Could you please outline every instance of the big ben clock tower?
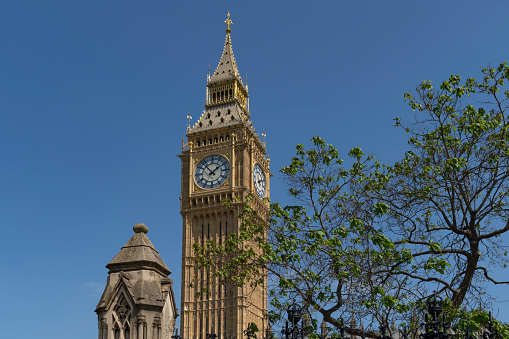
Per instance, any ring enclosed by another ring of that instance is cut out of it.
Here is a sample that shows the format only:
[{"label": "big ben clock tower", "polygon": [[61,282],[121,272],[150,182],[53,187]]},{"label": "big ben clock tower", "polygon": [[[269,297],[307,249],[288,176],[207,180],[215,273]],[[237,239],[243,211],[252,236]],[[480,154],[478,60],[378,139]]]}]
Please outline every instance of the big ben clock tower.
[{"label": "big ben clock tower", "polygon": [[[251,322],[256,324],[261,333],[265,333],[267,326],[265,315],[267,311],[267,283],[252,290],[249,286],[239,287],[229,284],[220,284],[209,268],[198,268],[193,261],[193,243],[203,244],[209,240],[221,244],[229,234],[238,232],[239,223],[237,213],[248,196],[253,197],[252,205],[263,219],[269,220],[269,204],[262,199],[269,197],[270,191],[269,179],[269,160],[266,156],[265,144],[260,140],[250,120],[248,89],[241,79],[233,53],[230,33],[232,22],[228,13],[225,45],[218,65],[212,76],[208,75],[205,110],[196,124],[188,128],[180,157],[182,161],[181,192],[181,213],[183,220],[183,238],[181,308],[181,339],[205,339],[207,334],[216,333],[219,339],[239,339],[244,337],[243,332]],[[223,205],[222,200],[239,198],[231,210]],[[208,293],[196,296],[203,286],[208,288]]]}]

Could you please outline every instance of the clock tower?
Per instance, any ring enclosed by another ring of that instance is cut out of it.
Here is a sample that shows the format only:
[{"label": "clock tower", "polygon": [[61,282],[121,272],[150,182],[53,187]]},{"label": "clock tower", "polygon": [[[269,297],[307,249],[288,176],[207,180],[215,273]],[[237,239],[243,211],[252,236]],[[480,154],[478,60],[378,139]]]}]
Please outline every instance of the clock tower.
[{"label": "clock tower", "polygon": [[[270,196],[269,173],[269,160],[266,153],[265,143],[261,141],[250,120],[248,88],[242,81],[232,49],[231,34],[232,21],[228,12],[225,45],[217,68],[207,79],[205,110],[194,126],[188,126],[180,157],[182,162],[181,189],[181,213],[183,221],[181,312],[181,339],[205,339],[207,334],[217,333],[219,339],[240,339],[250,323],[256,323],[262,337],[267,329],[267,282],[253,290],[250,286],[238,287],[227,282],[219,282],[211,268],[198,268],[193,261],[193,244],[211,241],[221,244],[229,234],[238,233],[239,223],[237,215],[249,195],[254,199],[250,202],[262,218],[269,221],[269,202],[262,200]],[[222,202],[227,199],[234,201],[233,209],[225,206]],[[196,293],[207,287],[208,292],[196,297]]]}]

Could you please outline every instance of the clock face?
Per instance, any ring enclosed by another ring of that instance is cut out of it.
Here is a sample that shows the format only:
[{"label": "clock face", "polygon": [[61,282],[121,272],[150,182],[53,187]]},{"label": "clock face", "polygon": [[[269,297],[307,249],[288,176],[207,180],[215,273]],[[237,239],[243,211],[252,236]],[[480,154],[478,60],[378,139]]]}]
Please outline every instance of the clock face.
[{"label": "clock face", "polygon": [[258,195],[263,199],[265,197],[266,191],[266,184],[265,175],[260,165],[258,163],[254,165],[253,172],[253,176],[254,186]]},{"label": "clock face", "polygon": [[197,166],[195,172],[195,180],[198,185],[203,188],[208,189],[216,188],[225,182],[229,175],[230,170],[230,166],[228,160],[224,156],[216,155],[212,155],[202,160]]}]

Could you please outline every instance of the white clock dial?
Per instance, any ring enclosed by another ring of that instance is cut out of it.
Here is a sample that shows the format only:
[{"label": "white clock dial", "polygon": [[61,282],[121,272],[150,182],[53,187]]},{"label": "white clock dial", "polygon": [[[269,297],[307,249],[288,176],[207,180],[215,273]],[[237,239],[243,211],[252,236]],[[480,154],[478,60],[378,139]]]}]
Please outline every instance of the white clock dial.
[{"label": "white clock dial", "polygon": [[228,160],[224,156],[216,155],[212,155],[202,160],[197,166],[195,172],[195,180],[197,184],[201,187],[206,189],[210,189],[215,188],[221,185],[225,182],[229,175],[230,170],[230,166]]},{"label": "white clock dial", "polygon": [[254,186],[257,193],[262,199],[265,197],[266,193],[266,182],[265,175],[261,167],[258,163],[256,163],[253,168],[253,176]]}]

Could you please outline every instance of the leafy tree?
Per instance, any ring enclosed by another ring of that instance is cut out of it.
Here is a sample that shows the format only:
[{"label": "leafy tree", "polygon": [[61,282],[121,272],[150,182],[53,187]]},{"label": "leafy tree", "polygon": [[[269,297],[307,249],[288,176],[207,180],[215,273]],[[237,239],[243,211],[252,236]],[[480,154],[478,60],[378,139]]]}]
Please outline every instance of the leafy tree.
[{"label": "leafy tree", "polygon": [[[372,226],[387,210],[387,205],[375,203],[366,207],[354,189],[366,180],[366,174],[380,165],[370,157],[365,157],[358,147],[348,153],[351,166],[347,167],[339,156],[338,150],[318,137],[313,137],[313,149],[305,150],[303,145],[298,145],[296,155],[289,166],[284,167],[281,171],[291,195],[299,201],[299,205],[282,207],[277,203],[271,205],[272,220],[268,223],[260,219],[250,203],[244,204],[239,216],[242,220],[239,234],[231,234],[223,244],[209,242],[205,246],[195,245],[196,261],[201,265],[214,267],[215,274],[225,280],[233,281],[239,285],[246,283],[253,285],[262,284],[268,270],[270,283],[269,293],[271,309],[268,316],[271,322],[278,321],[293,298],[301,301],[309,314],[316,312],[334,328],[340,328],[342,316],[347,321],[352,320],[379,323],[386,322],[391,312],[404,310],[407,306],[400,303],[398,297],[404,290],[404,285],[394,279],[386,272],[398,262],[411,260],[411,255],[408,250],[398,251],[389,239]],[[370,179],[371,184],[377,181],[383,182],[386,178]],[[367,335],[376,336],[375,332],[366,331]],[[353,329],[347,327],[347,332],[356,333]],[[240,202],[232,201],[232,207]]]},{"label": "leafy tree", "polygon": [[[434,287],[449,296],[454,307],[458,308],[466,301],[478,303],[483,294],[486,281],[498,284],[508,284],[508,281],[497,281],[489,274],[497,267],[505,268],[507,264],[507,246],[503,244],[501,236],[509,230],[509,123],[505,116],[509,94],[507,83],[509,76],[509,68],[504,62],[500,66],[482,69],[482,79],[478,81],[470,77],[462,83],[459,76],[453,75],[436,89],[426,80],[418,86],[415,94],[405,93],[405,98],[413,109],[419,112],[415,123],[404,127],[409,136],[410,149],[402,160],[390,167],[386,167],[387,182],[383,189],[366,190],[372,197],[387,204],[390,209],[384,224],[384,230],[393,234],[395,245],[410,249],[412,253],[412,265],[402,262],[392,266],[405,268],[392,273],[408,276],[422,292]],[[400,120],[396,119],[396,126],[402,126]]]},{"label": "leafy tree", "polygon": [[[241,226],[238,234],[231,234],[223,244],[208,242],[205,246],[195,245],[196,262],[201,266],[209,266],[221,282],[231,281],[240,286],[247,284],[254,286],[264,283],[268,272],[270,305],[269,320],[276,323],[292,299],[298,299],[310,314],[317,312],[334,330],[341,326],[340,317],[374,325],[402,321],[419,322],[417,313],[424,307],[424,299],[434,289],[446,295],[453,311],[469,300],[472,308],[483,295],[486,281],[501,284],[489,275],[496,265],[506,266],[506,249],[500,237],[509,230],[509,133],[505,113],[509,92],[504,86],[509,79],[509,68],[505,63],[495,68],[482,69],[483,78],[478,81],[470,78],[462,83],[459,76],[452,76],[435,90],[430,82],[421,83],[414,94],[406,93],[405,98],[418,113],[415,124],[405,125],[397,118],[395,126],[402,126],[409,135],[410,150],[393,166],[382,165],[371,156],[365,156],[359,148],[352,149],[346,162],[340,159],[338,150],[318,137],[312,138],[313,148],[307,149],[299,144],[290,165],[282,168],[281,172],[290,194],[298,201],[298,205],[282,207],[276,203],[271,205],[271,220],[267,223],[258,216],[249,199],[229,202],[235,208],[240,209]],[[376,337],[375,331],[365,331],[366,336]],[[358,334],[352,327],[347,327],[347,333]]]},{"label": "leafy tree", "polygon": [[[447,319],[451,324],[451,328],[455,334],[454,338],[465,338],[464,334],[467,329],[473,333],[475,337],[483,337],[482,332],[489,328],[489,312],[481,310],[473,310],[467,311],[461,308],[459,309],[453,307],[449,300],[446,306]],[[493,319],[493,327],[492,329],[498,333],[498,338],[509,338],[509,326]]]}]

